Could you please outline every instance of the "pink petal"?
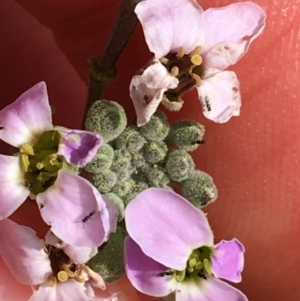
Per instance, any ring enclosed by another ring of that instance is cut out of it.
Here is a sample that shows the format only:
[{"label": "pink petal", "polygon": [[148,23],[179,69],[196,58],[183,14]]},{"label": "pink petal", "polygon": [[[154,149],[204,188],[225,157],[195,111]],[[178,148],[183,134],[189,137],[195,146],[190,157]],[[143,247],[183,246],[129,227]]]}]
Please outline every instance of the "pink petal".
[{"label": "pink petal", "polygon": [[97,247],[74,247],[68,244],[67,244],[60,239],[49,230],[46,235],[45,238],[46,243],[56,247],[57,248],[62,249],[71,259],[75,264],[78,264],[85,263],[90,259],[97,254],[98,250]]},{"label": "pink petal", "polygon": [[154,64],[151,65],[145,69],[142,75],[137,75],[133,77],[130,86],[130,95],[133,101],[137,117],[137,122],[138,126],[141,126],[148,122],[153,114],[155,113],[159,105],[162,100],[164,92],[169,89],[176,88],[178,84],[178,79],[171,75],[165,67],[161,64],[159,60],[153,60]]},{"label": "pink petal", "polygon": [[212,261],[212,267],[213,273],[216,277],[225,279],[234,282],[241,282],[241,273],[244,267],[244,254],[245,250],[243,245],[236,239],[232,239],[234,240],[228,241],[223,240],[214,247],[214,254],[211,259]]},{"label": "pink petal", "polygon": [[0,220],[5,218],[11,215],[26,199],[30,193],[28,189],[24,185],[25,181],[24,174],[21,170],[18,157],[9,156],[1,155],[0,153]]},{"label": "pink petal", "polygon": [[109,237],[110,233],[115,232],[116,232],[117,228],[117,224],[118,220],[119,212],[116,206],[110,199],[103,195],[101,195],[102,198],[106,205],[106,208],[108,212],[109,218],[109,222],[104,224],[104,228],[107,235],[105,239],[105,242]]},{"label": "pink petal", "polygon": [[96,154],[98,149],[100,148],[103,143],[103,139],[102,139],[101,135],[95,132],[91,132],[79,130],[75,130],[59,129],[59,133],[60,133],[62,137],[62,141],[59,145],[58,154],[63,155],[69,163],[73,164],[79,167],[83,167],[84,166],[91,161]]},{"label": "pink petal", "polygon": [[203,9],[193,0],[152,0],[150,1],[143,1],[138,4],[135,11],[143,27],[146,41],[151,52],[154,52],[156,58],[160,58],[171,52],[177,52],[182,45],[187,53],[193,50],[197,46],[203,45]]},{"label": "pink petal", "polygon": [[170,275],[164,275],[162,274],[170,270],[169,268],[157,262],[151,258],[144,254],[140,247],[128,236],[125,240],[125,247],[124,258],[126,273],[128,278],[135,288],[141,292],[153,296],[158,297],[162,297],[167,295],[175,290],[177,282],[174,276]]},{"label": "pink petal", "polygon": [[220,123],[224,123],[228,121],[232,116],[239,116],[240,112],[241,103],[241,99],[239,87],[239,82],[237,78],[235,73],[231,71],[224,71],[215,74],[207,78],[203,79],[201,86],[197,88],[199,96],[203,109],[203,113],[205,117],[215,122]]},{"label": "pink petal", "polygon": [[52,274],[52,271],[49,258],[44,250],[45,242],[37,237],[35,232],[31,228],[19,225],[8,219],[0,221],[0,254],[14,276],[23,284],[32,285],[40,284],[46,280],[48,276]]},{"label": "pink petal", "polygon": [[255,3],[247,2],[236,3],[220,8],[212,8],[205,11],[203,15],[204,21],[204,33],[205,37],[202,52],[204,60],[203,60],[205,68],[215,68],[221,70],[223,70],[229,66],[235,64],[247,51],[252,41],[264,30],[266,15],[263,9]]},{"label": "pink petal", "polygon": [[105,282],[103,278],[97,273],[91,269],[87,266],[86,265],[82,265],[81,269],[82,267],[81,274],[79,275],[83,276],[84,273],[85,275],[85,276],[88,280],[90,284],[92,284],[93,287],[103,289],[101,290],[105,290],[106,288]]},{"label": "pink petal", "polygon": [[51,287],[46,282],[41,285],[37,291],[35,291],[28,301],[71,301],[69,300],[76,301],[90,301],[91,299],[86,295],[84,283],[80,283],[72,279],[70,279],[65,282],[58,282],[55,286]]},{"label": "pink petal", "polygon": [[126,209],[125,214],[126,227],[128,232],[131,237],[141,248],[143,252],[154,260],[172,269],[181,270],[185,269],[188,258],[193,250],[202,246],[212,246],[213,242],[213,235],[206,218],[203,212],[197,209],[181,196],[172,191],[158,188],[149,188],[141,193],[134,199],[129,204]]},{"label": "pink petal", "polygon": [[29,143],[34,141],[39,135],[45,131],[52,129],[52,124],[51,109],[48,100],[46,85],[44,82],[40,82],[21,95],[17,100],[6,107],[0,112],[0,139],[12,145],[17,147],[24,143]]},{"label": "pink petal", "polygon": [[40,211],[45,222],[51,226],[51,231],[58,237],[68,244],[79,247],[95,247],[101,245],[107,235],[105,229],[108,228],[109,220],[109,214],[105,203],[100,194],[88,181],[77,175],[68,172],[64,170],[59,170],[57,179],[53,185],[44,192],[37,195],[37,203],[41,206]]},{"label": "pink petal", "polygon": [[213,277],[209,277],[207,280],[199,278],[198,280],[189,280],[191,281],[178,282],[176,292],[176,301],[248,301],[247,297],[240,291],[226,283]]}]

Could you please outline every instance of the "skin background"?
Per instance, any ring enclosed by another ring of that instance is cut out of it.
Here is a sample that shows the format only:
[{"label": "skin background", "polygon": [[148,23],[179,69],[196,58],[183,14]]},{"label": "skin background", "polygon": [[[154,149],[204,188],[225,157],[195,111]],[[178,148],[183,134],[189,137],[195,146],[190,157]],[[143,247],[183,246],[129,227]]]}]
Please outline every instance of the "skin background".
[{"label": "skin background", "polygon": [[[219,199],[206,209],[210,223],[215,235],[215,242],[236,237],[243,242],[246,248],[246,258],[242,284],[237,285],[251,300],[260,301],[279,300],[298,301],[300,297],[298,274],[300,266],[300,242],[299,238],[300,216],[299,184],[300,174],[299,164],[300,150],[299,130],[300,122],[299,87],[300,39],[300,0],[259,0],[255,1],[267,11],[267,25],[265,31],[251,46],[249,51],[241,61],[230,69],[236,72],[241,83],[242,105],[241,116],[221,125],[215,124],[203,118],[201,107],[194,90],[184,97],[185,103],[180,113],[170,115],[170,119],[189,118],[197,120],[206,126],[205,144],[192,154],[199,168],[212,175],[219,190]],[[54,123],[73,128],[80,128],[86,96],[87,66],[88,59],[101,53],[107,40],[114,13],[119,2],[115,0],[62,0],[58,1],[44,0],[1,0],[0,19],[0,109],[15,100],[19,95],[42,79],[47,82],[51,104],[55,106]],[[128,93],[128,87],[131,77],[151,56],[144,41],[141,29],[139,26],[117,65],[119,72],[118,80],[106,89],[104,97],[118,101],[124,105],[131,121],[134,117],[134,111]],[[30,287],[19,284],[10,273],[0,258],[0,299],[22,301],[28,299],[32,291]],[[17,222],[34,228],[41,238],[47,229],[40,220],[36,204],[27,201],[12,217]],[[156,300],[136,293],[124,278],[115,288],[110,286],[110,290],[122,288],[131,300]],[[235,2],[230,0],[203,0],[198,2],[205,8],[226,5]],[[11,148],[1,144],[2,153],[9,153]]]}]

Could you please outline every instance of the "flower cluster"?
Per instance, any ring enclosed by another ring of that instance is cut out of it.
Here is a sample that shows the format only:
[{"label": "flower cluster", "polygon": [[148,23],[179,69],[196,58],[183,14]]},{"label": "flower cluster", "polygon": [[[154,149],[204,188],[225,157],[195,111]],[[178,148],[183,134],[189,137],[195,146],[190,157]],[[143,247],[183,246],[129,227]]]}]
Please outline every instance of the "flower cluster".
[{"label": "flower cluster", "polygon": [[[235,72],[224,70],[237,62],[247,51],[251,43],[262,31],[265,25],[265,12],[257,5],[250,2],[236,3],[225,7],[203,10],[195,0],[143,0],[136,7],[135,12],[143,27],[147,44],[154,57],[131,81],[130,92],[137,116],[136,123],[129,124],[123,107],[115,101],[97,100],[91,105],[85,120],[85,130],[74,130],[52,124],[52,114],[45,83],[39,83],[20,96],[17,100],[0,111],[0,139],[16,148],[14,156],[0,155],[0,254],[12,273],[21,283],[36,286],[29,301],[65,301],[69,300],[98,301],[93,288],[105,289],[105,284],[117,280],[125,273],[135,288],[144,294],[179,301],[247,301],[247,297],[240,291],[221,279],[235,283],[240,282],[244,263],[244,247],[238,238],[214,244],[213,234],[202,208],[216,200],[218,195],[212,176],[196,168],[191,152],[204,144],[204,126],[194,120],[184,119],[170,124],[165,113],[157,109],[160,104],[172,111],[178,111],[182,106],[184,93],[196,87],[204,116],[217,123],[223,123],[240,114],[241,100],[239,83]],[[42,220],[48,225],[48,232],[42,240],[33,229],[16,223],[8,217],[25,202],[36,202]],[[118,293],[107,300],[126,300]]]}]

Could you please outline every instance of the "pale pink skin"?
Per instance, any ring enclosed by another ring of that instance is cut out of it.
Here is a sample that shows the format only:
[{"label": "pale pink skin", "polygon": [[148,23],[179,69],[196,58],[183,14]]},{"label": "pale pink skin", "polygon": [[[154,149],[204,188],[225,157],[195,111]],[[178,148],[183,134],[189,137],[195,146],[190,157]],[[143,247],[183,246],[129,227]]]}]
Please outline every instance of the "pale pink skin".
[{"label": "pale pink skin", "polygon": [[[236,3],[220,8],[213,8],[203,11],[199,4],[193,0],[146,0],[138,4],[135,11],[143,27],[145,38],[150,51],[154,53],[156,59],[160,59],[170,53],[177,53],[182,46],[187,54],[199,46],[203,47],[198,54],[202,55],[204,72],[202,83],[197,89],[205,117],[217,123],[227,122],[233,116],[240,116],[241,99],[239,82],[235,73],[231,71],[222,71],[228,67],[236,63],[248,50],[251,43],[264,29],[266,16],[264,11],[257,5],[250,2]],[[156,84],[152,80],[151,85],[147,85],[148,78],[155,76],[163,66],[159,67],[159,61],[153,66],[146,68],[141,76],[133,77],[130,89],[137,116],[137,122],[139,126],[147,122],[155,111],[163,97],[163,93],[170,88],[172,74],[167,82],[163,82],[159,76]],[[150,96],[151,102],[147,103],[144,99],[145,95]],[[133,88],[140,90],[138,94],[133,92]],[[156,91],[159,86],[159,93]]]},{"label": "pale pink skin", "polygon": [[[53,129],[52,120],[52,115],[48,97],[46,85],[44,82],[40,82],[25,92],[14,102],[3,108],[0,112],[0,139],[16,148],[23,144],[34,144],[41,134],[45,131]],[[0,197],[1,201],[0,212],[0,220],[9,217],[26,199],[30,193],[23,183],[25,183],[24,174],[20,166],[18,157],[14,156],[5,156],[0,154]],[[57,130],[61,133],[62,139],[58,150],[58,154],[64,156],[68,162],[79,167],[86,165],[93,158],[103,142],[102,136],[96,133],[79,130],[60,129]],[[74,174],[73,177],[78,177]]]},{"label": "pale pink skin", "polygon": [[[128,204],[125,213],[126,226],[129,236],[125,241],[125,250],[124,259],[127,276],[135,288],[148,295],[162,297],[175,291],[177,301],[248,301],[247,297],[242,292],[217,278],[222,278],[236,283],[241,281],[241,275],[244,265],[244,246],[236,239],[229,241],[222,241],[218,244],[213,246],[213,235],[204,213],[192,205],[184,198],[172,191],[158,188],[149,188],[141,193]],[[198,277],[190,281],[177,282],[174,275],[160,275],[171,270],[181,271],[185,269],[189,257],[193,250],[204,246],[208,246],[214,249],[211,259],[213,275],[205,279]]]}]

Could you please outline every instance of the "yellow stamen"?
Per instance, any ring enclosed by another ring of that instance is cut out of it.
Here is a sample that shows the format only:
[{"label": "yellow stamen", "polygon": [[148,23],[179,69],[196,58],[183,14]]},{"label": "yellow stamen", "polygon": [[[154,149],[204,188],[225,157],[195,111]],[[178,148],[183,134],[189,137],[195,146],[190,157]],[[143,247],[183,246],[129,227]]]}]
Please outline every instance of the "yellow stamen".
[{"label": "yellow stamen", "polygon": [[198,86],[200,86],[202,82],[202,81],[199,75],[195,74],[196,73],[192,73],[191,76],[195,79],[197,87]]},{"label": "yellow stamen", "polygon": [[173,66],[175,67],[173,67],[172,66],[171,73],[174,77],[177,77],[179,74],[179,68],[177,66]]},{"label": "yellow stamen", "polygon": [[193,65],[197,66],[201,65],[203,60],[202,61],[202,57],[198,54],[194,54],[196,55],[191,56],[191,61]]},{"label": "yellow stamen", "polygon": [[199,270],[201,270],[203,267],[203,263],[202,262],[198,262],[196,265],[196,269]]},{"label": "yellow stamen", "polygon": [[204,259],[203,264],[206,271],[209,276],[212,274],[211,263],[208,259]]},{"label": "yellow stamen", "polygon": [[77,276],[77,273],[72,272],[69,268],[67,264],[63,264],[62,267],[62,268],[67,274],[70,278],[73,278]]},{"label": "yellow stamen", "polygon": [[48,278],[48,282],[49,280],[48,284],[50,287],[54,287],[57,283],[57,279],[54,275],[50,275]]},{"label": "yellow stamen", "polygon": [[200,46],[196,46],[189,54],[190,57],[194,56],[194,55],[199,53],[201,51],[202,47]]},{"label": "yellow stamen", "polygon": [[193,267],[197,265],[197,259],[195,258],[193,258],[189,260],[189,264],[192,268]]},{"label": "yellow stamen", "polygon": [[160,60],[161,63],[165,65],[168,64],[169,61],[170,60],[165,57],[162,57]]},{"label": "yellow stamen", "polygon": [[40,162],[39,162],[36,164],[36,168],[40,170],[44,167],[44,164]]},{"label": "yellow stamen", "polygon": [[34,150],[32,146],[26,143],[21,145],[20,146],[20,151],[25,154],[30,155],[34,155]]},{"label": "yellow stamen", "polygon": [[182,58],[184,56],[185,52],[185,50],[183,46],[181,46],[179,50],[177,55],[175,55],[179,58]]},{"label": "yellow stamen", "polygon": [[182,270],[184,271],[177,271],[176,274],[176,280],[179,281],[179,282],[184,280],[186,272],[186,270]]},{"label": "yellow stamen", "polygon": [[68,280],[68,278],[69,278],[67,273],[64,271],[60,271],[59,273],[58,271],[57,278],[60,282],[64,282]]},{"label": "yellow stamen", "polygon": [[30,166],[29,158],[27,154],[21,153],[20,157],[20,161],[21,167],[24,172],[27,172],[28,170],[29,164]]},{"label": "yellow stamen", "polygon": [[85,279],[84,278],[77,275],[73,278],[76,280],[76,281],[81,283],[85,282]]}]

